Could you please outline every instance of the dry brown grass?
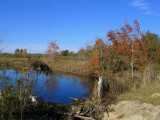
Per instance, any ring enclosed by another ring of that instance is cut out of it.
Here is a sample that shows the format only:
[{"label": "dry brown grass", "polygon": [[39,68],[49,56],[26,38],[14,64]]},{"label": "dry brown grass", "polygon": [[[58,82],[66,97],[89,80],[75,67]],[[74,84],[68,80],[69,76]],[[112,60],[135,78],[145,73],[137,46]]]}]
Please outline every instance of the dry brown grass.
[{"label": "dry brown grass", "polygon": [[118,99],[121,100],[138,100],[142,102],[149,103],[151,103],[155,105],[160,105],[160,101],[159,98],[152,98],[151,96],[155,93],[160,93],[160,65],[158,64],[151,64],[146,67],[142,73],[137,73],[138,81],[137,83],[136,81],[137,86],[135,87],[133,83],[133,87],[128,91],[117,96]]},{"label": "dry brown grass", "polygon": [[69,60],[69,61],[64,60],[60,60],[56,61],[48,59],[43,58],[42,61],[49,65],[52,70],[55,71],[67,73],[73,73],[82,74],[86,74],[82,68],[83,65],[86,64],[86,61],[73,61]]}]

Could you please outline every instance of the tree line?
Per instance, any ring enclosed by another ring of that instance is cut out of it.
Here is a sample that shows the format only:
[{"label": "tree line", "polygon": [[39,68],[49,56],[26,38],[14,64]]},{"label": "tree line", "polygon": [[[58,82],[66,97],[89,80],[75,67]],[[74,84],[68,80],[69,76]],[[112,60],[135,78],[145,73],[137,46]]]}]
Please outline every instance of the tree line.
[{"label": "tree line", "polygon": [[160,38],[156,34],[148,32],[150,31],[144,32],[140,31],[140,28],[139,23],[136,19],[134,22],[134,26],[133,27],[126,22],[128,21],[126,21],[124,26],[119,29],[115,30],[110,30],[106,35],[108,39],[109,43],[104,43],[102,39],[97,39],[95,42],[93,49],[91,53],[91,56],[88,64],[84,66],[85,70],[89,71],[88,72],[100,75],[104,74],[106,70],[110,70],[114,73],[122,71],[129,70],[132,72],[132,78],[133,76],[133,71],[136,70],[141,70],[147,65],[151,63],[158,62],[160,62]]},{"label": "tree line", "polygon": [[[105,43],[102,38],[97,38],[95,41],[94,45],[88,45],[84,48],[82,48],[78,51],[77,55],[84,56],[88,57],[89,63],[83,66],[84,70],[90,73],[96,74],[96,75],[100,76],[105,73],[105,71],[109,70],[113,72],[114,73],[123,71],[128,70],[132,72],[132,78],[133,76],[133,71],[136,70],[141,70],[147,65],[151,63],[158,62],[160,62],[160,39],[158,35],[153,33],[148,32],[142,32],[140,29],[139,23],[136,19],[132,27],[126,20],[124,26],[119,28],[119,29],[109,31],[106,36],[108,40],[109,41]],[[67,50],[61,52],[61,54],[58,53],[59,47],[56,43],[56,41],[49,43],[48,48],[46,54],[53,56],[51,57],[55,57],[58,55],[67,56],[72,53]]]},{"label": "tree line", "polygon": [[16,49],[14,53],[16,55],[23,55],[27,54],[27,50],[25,49]]}]

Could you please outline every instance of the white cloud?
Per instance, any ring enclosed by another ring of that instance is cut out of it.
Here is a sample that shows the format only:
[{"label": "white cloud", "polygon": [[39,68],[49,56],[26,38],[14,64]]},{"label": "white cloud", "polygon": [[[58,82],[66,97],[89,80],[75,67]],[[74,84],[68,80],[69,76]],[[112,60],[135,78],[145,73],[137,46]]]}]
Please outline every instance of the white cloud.
[{"label": "white cloud", "polygon": [[149,15],[151,15],[160,16],[160,13],[158,13],[151,9],[151,4],[150,4],[146,2],[143,1],[145,0],[133,0],[133,3],[132,1],[131,6],[135,7],[142,10],[144,14]]},{"label": "white cloud", "polygon": [[145,14],[148,15],[152,15],[154,13],[151,11],[146,11]]},{"label": "white cloud", "polygon": [[131,4],[131,6],[136,7],[143,10],[148,10],[149,8],[149,4],[147,3],[145,3],[140,0],[134,0]]}]

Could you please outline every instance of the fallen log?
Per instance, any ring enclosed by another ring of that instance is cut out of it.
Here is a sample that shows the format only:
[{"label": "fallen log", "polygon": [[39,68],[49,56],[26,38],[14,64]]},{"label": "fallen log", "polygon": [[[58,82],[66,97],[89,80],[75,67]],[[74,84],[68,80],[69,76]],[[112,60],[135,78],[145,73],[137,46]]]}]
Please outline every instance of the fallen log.
[{"label": "fallen log", "polygon": [[76,115],[73,116],[76,118],[78,118],[86,120],[96,120],[90,117],[87,117]]},{"label": "fallen log", "polygon": [[81,99],[78,98],[74,98],[70,97],[71,100],[75,102],[79,101]]}]

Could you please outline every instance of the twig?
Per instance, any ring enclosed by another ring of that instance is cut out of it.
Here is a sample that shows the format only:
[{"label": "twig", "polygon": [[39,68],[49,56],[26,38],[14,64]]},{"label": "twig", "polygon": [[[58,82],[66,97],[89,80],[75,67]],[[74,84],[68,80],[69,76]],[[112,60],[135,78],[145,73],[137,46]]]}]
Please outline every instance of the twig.
[{"label": "twig", "polygon": [[92,111],[87,115],[89,115],[95,111],[95,109]]}]

